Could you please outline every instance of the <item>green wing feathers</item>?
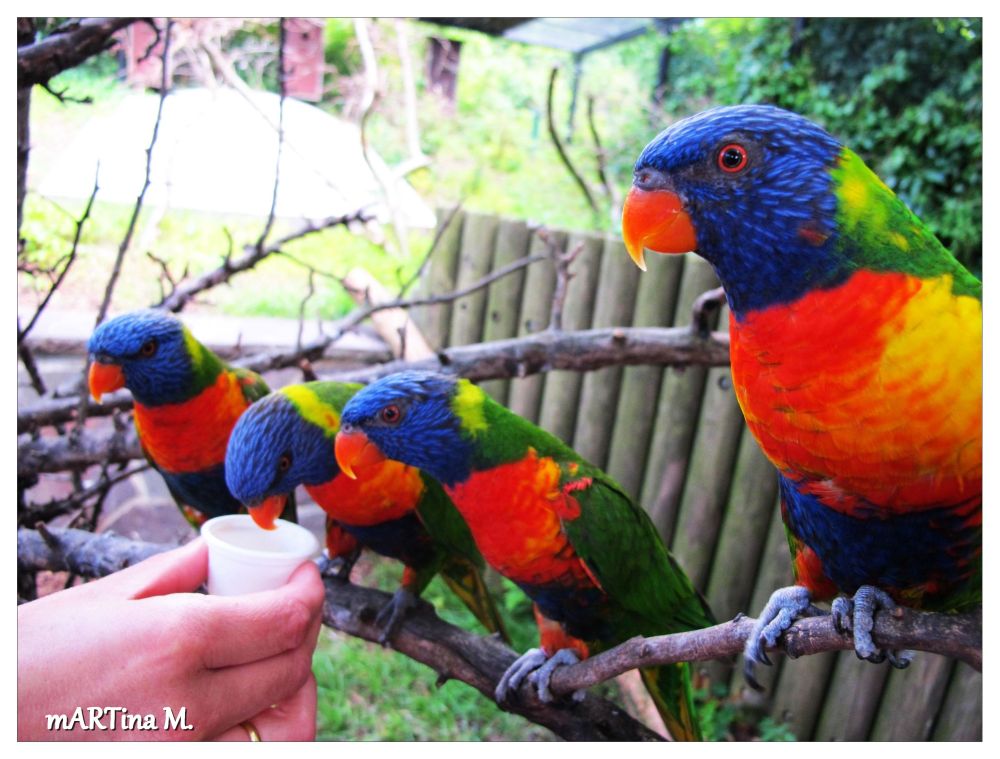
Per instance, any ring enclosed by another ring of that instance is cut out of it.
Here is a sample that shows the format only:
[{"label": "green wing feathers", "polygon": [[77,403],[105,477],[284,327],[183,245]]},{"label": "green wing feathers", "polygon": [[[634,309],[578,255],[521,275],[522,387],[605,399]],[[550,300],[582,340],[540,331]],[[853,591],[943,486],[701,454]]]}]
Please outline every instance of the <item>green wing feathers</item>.
[{"label": "green wing feathers", "polygon": [[582,466],[572,479],[578,481],[583,477],[592,477],[591,486],[571,491],[582,509],[578,518],[564,522],[563,526],[576,552],[595,575],[605,591],[621,609],[619,634],[622,641],[635,635],[660,635],[702,628],[716,623],[708,605],[667,550],[646,513],[626,495],[614,481],[597,469]]}]

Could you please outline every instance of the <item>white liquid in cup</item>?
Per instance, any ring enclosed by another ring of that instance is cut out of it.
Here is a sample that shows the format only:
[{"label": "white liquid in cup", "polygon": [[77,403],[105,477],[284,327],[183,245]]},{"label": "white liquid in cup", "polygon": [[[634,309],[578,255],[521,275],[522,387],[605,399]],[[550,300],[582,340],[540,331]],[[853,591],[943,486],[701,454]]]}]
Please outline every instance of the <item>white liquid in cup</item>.
[{"label": "white liquid in cup", "polygon": [[299,525],[280,519],[275,520],[276,530],[265,530],[257,526],[249,515],[240,514],[219,517],[206,521],[200,529],[208,547],[208,593],[216,595],[238,595],[277,588],[285,584],[298,566],[319,553],[319,542],[309,531]]}]

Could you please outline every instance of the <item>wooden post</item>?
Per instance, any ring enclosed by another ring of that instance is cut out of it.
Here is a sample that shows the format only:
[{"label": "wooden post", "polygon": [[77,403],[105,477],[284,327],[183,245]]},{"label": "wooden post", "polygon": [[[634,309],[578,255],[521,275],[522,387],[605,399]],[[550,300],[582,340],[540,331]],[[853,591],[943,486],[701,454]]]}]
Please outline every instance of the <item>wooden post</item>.
[{"label": "wooden post", "polygon": [[935,741],[981,741],[983,732],[982,707],[983,699],[982,686],[983,682],[982,673],[976,671],[962,662],[956,662],[954,671],[936,721],[932,737]]},{"label": "wooden post", "polygon": [[885,689],[869,739],[873,741],[925,741],[931,737],[936,716],[943,700],[954,664],[953,660],[937,655],[919,652],[907,669],[890,671]]},{"label": "wooden post", "polygon": [[[572,274],[563,311],[563,330],[587,329],[591,327],[595,296],[599,276],[604,240],[603,235],[572,233],[566,241],[566,251],[572,250],[578,245],[584,246],[569,270]],[[571,443],[576,422],[580,390],[583,380],[582,373],[567,371],[553,371],[546,374],[539,421],[539,425],[562,440]]]},{"label": "wooden post", "polygon": [[[553,264],[541,263],[528,268],[526,275],[524,289],[522,296],[518,335],[526,335],[544,330],[548,325],[551,308],[551,301],[555,283],[555,269]],[[512,411],[533,422],[538,420],[539,410],[545,378],[542,374],[511,380],[508,395],[508,406]],[[530,245],[530,255],[544,255],[548,249],[546,245],[538,236],[533,236]],[[550,240],[559,247],[565,244],[566,233],[550,229]]]},{"label": "wooden post", "polygon": [[[489,285],[482,338],[485,342],[516,336],[517,332],[521,298],[526,272],[522,269],[507,276]],[[494,271],[527,255],[531,235],[525,222],[516,220],[502,220],[497,234],[492,267]],[[481,387],[501,404],[507,404],[508,380],[492,380],[481,383]],[[539,262],[531,266],[545,266],[546,262]]]},{"label": "wooden post", "polygon": [[[427,264],[417,289],[417,294],[422,297],[444,294],[453,290],[455,286],[459,247],[465,214],[459,211],[452,216],[449,224],[442,234]],[[427,341],[434,350],[440,350],[448,345],[452,303],[443,303],[411,309],[411,315],[420,328]],[[447,222],[451,211],[440,209],[437,212],[439,228]]]},{"label": "wooden post", "polygon": [[[749,608],[755,578],[760,568],[763,551],[772,517],[776,510],[778,490],[776,469],[763,454],[751,433],[743,431],[722,526],[714,551],[715,557],[707,586],[706,596],[715,614],[721,619],[731,618],[739,612],[754,614],[757,610]],[[708,668],[713,683],[728,683],[734,662],[711,662]]]},{"label": "wooden post", "polygon": [[771,713],[774,719],[784,722],[800,741],[811,740],[820,712],[824,705],[831,672],[837,656],[836,651],[804,657],[796,660],[786,660],[774,686],[774,695]]},{"label": "wooden post", "polygon": [[815,733],[815,739],[822,741],[863,741],[867,739],[875,717],[889,671],[889,666],[877,666],[857,658],[853,652],[844,651],[838,654],[830,684],[822,709]]},{"label": "wooden post", "polygon": [[[467,212],[462,232],[458,267],[455,283],[456,290],[468,286],[487,275],[490,271],[499,221],[497,217],[480,213]],[[486,290],[480,290],[455,301],[452,308],[449,346],[472,344],[481,340],[487,296]]]},{"label": "wooden post", "polygon": [[[702,589],[706,587],[739,445],[745,423],[733,390],[729,367],[715,367],[708,371],[703,400],[672,546],[672,551],[697,588]],[[727,313],[719,318],[728,319]]]},{"label": "wooden post", "polygon": [[[607,470],[634,500],[639,498],[655,417],[656,404],[663,376],[662,366],[635,366],[624,369],[617,406],[616,422],[611,441]],[[632,326],[670,326],[674,323],[684,258],[677,256],[662,256],[640,279]]]},{"label": "wooden post", "polygon": [[[652,438],[643,483],[641,500],[665,542],[670,545],[688,465],[688,461],[699,413],[706,372],[704,367],[688,367],[682,371],[668,370],[663,373]],[[675,325],[688,324],[694,300],[704,292],[718,286],[718,281],[709,264],[693,254],[685,254],[680,292],[676,312]]]},{"label": "wooden post", "polygon": [[[623,367],[611,367],[589,373],[584,377],[572,445],[583,458],[601,468],[605,467]],[[633,315],[640,271],[630,263],[623,241],[616,237],[606,237],[604,246],[592,325],[596,327],[629,326]]]}]

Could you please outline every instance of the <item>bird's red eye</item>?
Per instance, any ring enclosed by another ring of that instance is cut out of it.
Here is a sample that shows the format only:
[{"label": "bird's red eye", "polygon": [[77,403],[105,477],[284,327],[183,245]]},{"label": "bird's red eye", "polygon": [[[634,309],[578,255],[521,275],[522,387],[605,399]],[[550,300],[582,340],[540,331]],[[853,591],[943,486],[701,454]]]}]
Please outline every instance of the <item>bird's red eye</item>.
[{"label": "bird's red eye", "polygon": [[401,413],[399,408],[395,404],[384,407],[380,412],[380,419],[387,424],[397,424],[401,417]]},{"label": "bird's red eye", "polygon": [[140,349],[140,355],[144,357],[152,357],[156,353],[157,347],[156,339],[151,339],[143,343]]},{"label": "bird's red eye", "polygon": [[285,453],[281,456],[278,461],[278,468],[279,472],[283,472],[287,471],[290,467],[292,462],[290,454]]},{"label": "bird's red eye", "polygon": [[730,173],[735,173],[740,171],[746,167],[748,160],[747,150],[742,146],[735,143],[727,145],[721,149],[718,155],[718,165],[724,171]]}]

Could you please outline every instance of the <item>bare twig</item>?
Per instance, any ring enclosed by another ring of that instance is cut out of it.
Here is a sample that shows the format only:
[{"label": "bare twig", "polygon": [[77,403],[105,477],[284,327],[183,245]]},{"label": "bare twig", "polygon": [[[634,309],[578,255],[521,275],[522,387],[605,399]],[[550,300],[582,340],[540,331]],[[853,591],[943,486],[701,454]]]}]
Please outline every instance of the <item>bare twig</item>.
[{"label": "bare twig", "polygon": [[121,270],[125,254],[129,247],[143,204],[146,193],[151,183],[152,156],[156,144],[161,123],[164,103],[169,92],[170,73],[169,60],[171,38],[172,20],[168,18],[164,35],[164,48],[162,54],[162,68],[161,87],[156,118],[149,146],[146,151],[146,161],[143,186],[137,199],[124,237],[119,247],[110,278],[107,284],[104,296],[98,311],[96,324],[103,322],[109,308],[115,286]]},{"label": "bare twig", "polygon": [[589,96],[587,106],[587,122],[595,147],[594,152],[598,175],[605,194],[611,204],[611,212],[614,217],[621,207],[621,198],[615,183],[611,181],[608,175],[607,152],[601,141],[597,128],[594,113],[595,97]]},{"label": "bare twig", "polygon": [[547,97],[547,123],[550,136],[561,160],[583,193],[588,204],[595,214],[599,214],[599,209],[588,184],[572,163],[559,137],[554,118],[554,90],[559,71],[559,67],[553,67],[550,76]]},{"label": "bare twig", "polygon": [[700,294],[695,300],[692,306],[692,315],[691,330],[696,336],[703,337],[707,336],[711,330],[710,316],[718,311],[726,299],[723,287],[718,287]]},{"label": "bare twig", "polygon": [[271,202],[266,223],[255,246],[259,254],[262,250],[274,224],[279,187],[281,162],[284,143],[284,121],[286,94],[285,52],[286,39],[285,18],[279,18],[279,27],[278,74],[279,90],[279,112],[277,130],[277,145],[275,170]]},{"label": "bare twig", "polygon": [[251,269],[268,256],[281,251],[282,247],[289,242],[324,230],[358,221],[366,221],[369,217],[364,208],[344,215],[331,217],[317,222],[307,222],[303,226],[259,249],[256,244],[244,246],[244,253],[240,258],[233,260],[231,254],[227,254],[221,266],[178,286],[172,294],[153,307],[178,312],[196,295],[229,280],[232,276]]},{"label": "bare twig", "polygon": [[[38,395],[44,395],[47,391],[44,381],[37,367],[32,353],[27,344],[19,341],[17,348],[19,357],[28,374],[32,386]],[[18,319],[18,335],[22,334],[20,327],[20,319]]]},{"label": "bare twig", "polygon": [[570,281],[574,275],[570,272],[570,266],[582,251],[584,246],[582,242],[569,251],[563,251],[556,245],[552,237],[543,229],[536,233],[545,243],[549,251],[556,274],[556,280],[553,293],[548,330],[553,331],[561,331],[563,326],[563,314]]},{"label": "bare twig", "polygon": [[73,493],[70,497],[63,499],[54,499],[44,504],[31,504],[28,508],[18,515],[18,526],[32,525],[40,521],[47,522],[58,516],[62,515],[83,507],[88,500],[113,486],[135,475],[146,471],[150,468],[150,464],[141,464],[131,468],[110,477],[106,467],[102,468],[101,475],[95,484],[83,490]]},{"label": "bare twig", "polygon": [[373,114],[375,104],[379,96],[378,87],[378,64],[369,31],[368,18],[354,18],[355,32],[364,67],[364,86],[361,103],[361,114],[359,122],[362,152],[363,157],[373,177],[379,185],[394,232],[400,256],[404,260],[409,260],[409,248],[408,231],[405,220],[400,212],[395,184],[401,175],[384,176],[372,159],[372,152],[368,138],[367,127],[369,119]]},{"label": "bare twig", "polygon": [[302,340],[305,323],[305,314],[307,305],[309,301],[315,293],[315,271],[310,268],[308,275],[308,288],[304,298],[300,302],[296,340],[296,350],[301,350],[302,346]]},{"label": "bare twig", "polygon": [[82,215],[75,223],[75,232],[70,251],[61,270],[31,318],[23,330],[19,328],[18,333],[18,341],[19,347],[34,326],[48,304],[50,300],[64,280],[71,266],[76,259],[84,225],[90,216],[96,196],[99,190],[99,174],[100,168],[99,163],[95,175],[94,186]]},{"label": "bare twig", "polygon": [[256,356],[239,363],[240,365],[258,372],[295,365],[303,357],[315,360],[320,358],[327,347],[375,313],[389,309],[407,308],[450,302],[473,293],[486,287],[497,280],[535,262],[544,260],[545,256],[526,256],[492,272],[466,287],[445,294],[404,300],[400,299],[373,304],[352,312],[337,322],[334,332],[324,335],[292,352],[280,352]]},{"label": "bare twig", "polygon": [[448,213],[442,223],[438,225],[433,238],[419,266],[412,276],[401,286],[398,292],[398,298],[402,298],[405,294],[420,277],[430,260],[444,234],[450,226],[456,215],[462,209],[463,201],[459,201]]}]

